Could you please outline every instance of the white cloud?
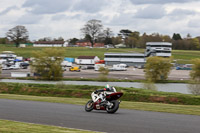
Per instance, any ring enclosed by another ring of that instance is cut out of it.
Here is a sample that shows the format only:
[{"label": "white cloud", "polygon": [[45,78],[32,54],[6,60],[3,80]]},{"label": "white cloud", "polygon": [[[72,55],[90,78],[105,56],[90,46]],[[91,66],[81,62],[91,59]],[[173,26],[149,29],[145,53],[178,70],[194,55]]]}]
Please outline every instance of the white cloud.
[{"label": "white cloud", "polygon": [[142,34],[145,32],[149,34],[156,32],[163,34],[171,35],[175,32],[176,33],[185,34],[189,33],[193,36],[200,36],[200,24],[199,26],[200,10],[199,8],[200,4],[200,0],[1,0],[0,9],[0,37],[4,36],[7,31],[17,25],[24,25],[28,29],[30,36],[31,40],[49,36],[53,38],[61,36],[67,39],[74,37],[80,38],[81,34],[80,30],[87,21],[91,19],[96,19],[101,20],[105,28],[109,27],[116,34],[122,29],[129,29],[133,31],[138,31]]},{"label": "white cloud", "polygon": [[171,12],[168,14],[171,16],[184,16],[191,15],[195,15],[197,12],[193,10],[182,9],[176,8],[178,9],[175,9]]},{"label": "white cloud", "polygon": [[199,1],[197,0],[129,0],[134,4],[160,4],[175,3],[185,3],[195,1]]},{"label": "white cloud", "polygon": [[165,16],[166,14],[166,12],[163,6],[159,5],[150,5],[142,9],[139,9],[135,15],[135,17],[139,18],[148,19],[159,19]]},{"label": "white cloud", "polygon": [[9,7],[0,12],[0,16],[3,15],[5,15],[11,11],[14,10],[18,9],[17,6],[13,6]]},{"label": "white cloud", "polygon": [[41,21],[43,17],[40,15],[28,14],[26,14],[22,16],[15,22],[20,25],[31,24],[36,24],[40,22],[40,19]]},{"label": "white cloud", "polygon": [[198,18],[194,18],[192,19],[188,22],[188,26],[192,28],[198,28],[199,30],[200,26],[200,15]]},{"label": "white cloud", "polygon": [[73,2],[74,1],[64,0],[27,0],[22,6],[25,8],[31,8],[31,11],[29,12],[36,14],[52,14],[66,11],[67,9],[68,11],[71,6]]},{"label": "white cloud", "polygon": [[104,5],[105,7],[108,1],[107,2],[104,0],[79,0],[79,2],[78,2],[74,5],[73,10],[78,11],[84,11],[88,13],[93,13],[97,12],[101,10]]}]

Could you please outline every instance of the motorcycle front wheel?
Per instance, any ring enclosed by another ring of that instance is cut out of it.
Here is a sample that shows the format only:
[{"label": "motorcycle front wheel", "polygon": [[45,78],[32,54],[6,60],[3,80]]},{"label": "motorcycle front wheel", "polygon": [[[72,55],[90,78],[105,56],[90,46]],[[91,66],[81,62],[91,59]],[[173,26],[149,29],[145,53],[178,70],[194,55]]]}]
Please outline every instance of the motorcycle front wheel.
[{"label": "motorcycle front wheel", "polygon": [[116,100],[111,101],[109,102],[112,103],[112,106],[106,106],[106,111],[109,113],[114,113],[118,110],[119,106],[119,102]]},{"label": "motorcycle front wheel", "polygon": [[89,100],[86,104],[85,107],[85,111],[88,112],[92,111],[94,107],[94,103],[93,100]]}]

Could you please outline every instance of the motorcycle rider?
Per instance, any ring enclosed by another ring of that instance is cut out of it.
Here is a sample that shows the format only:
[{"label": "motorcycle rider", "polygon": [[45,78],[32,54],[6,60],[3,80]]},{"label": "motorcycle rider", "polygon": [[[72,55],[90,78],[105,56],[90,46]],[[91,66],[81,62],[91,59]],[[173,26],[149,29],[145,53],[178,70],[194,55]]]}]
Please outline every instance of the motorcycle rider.
[{"label": "motorcycle rider", "polygon": [[105,100],[106,95],[107,93],[111,93],[116,92],[115,88],[113,87],[111,87],[107,84],[104,89],[100,89],[95,91],[91,94],[92,96],[93,101],[95,102],[99,100],[100,99],[101,99],[103,103]]}]

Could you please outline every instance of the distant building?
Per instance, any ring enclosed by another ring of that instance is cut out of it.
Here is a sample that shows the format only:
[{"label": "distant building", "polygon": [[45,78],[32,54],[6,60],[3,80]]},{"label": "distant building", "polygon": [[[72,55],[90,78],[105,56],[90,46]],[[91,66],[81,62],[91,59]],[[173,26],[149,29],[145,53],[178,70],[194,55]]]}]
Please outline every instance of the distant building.
[{"label": "distant building", "polygon": [[90,65],[94,65],[95,63],[96,62],[100,60],[97,56],[78,56],[80,57],[76,58],[75,62],[78,64],[85,64]]},{"label": "distant building", "polygon": [[92,46],[90,45],[92,44],[88,41],[84,40],[80,40],[76,42],[76,45],[80,47]]},{"label": "distant building", "polygon": [[[76,42],[76,45],[80,47],[91,47],[92,46],[91,42],[84,40],[80,40]],[[94,46],[92,47],[104,47],[104,43],[94,43]]]},{"label": "distant building", "polygon": [[146,57],[151,56],[156,56],[165,57],[169,57],[171,56],[172,44],[173,43],[163,42],[147,42],[146,45],[146,50],[145,55]]},{"label": "distant building", "polygon": [[26,47],[26,44],[20,44],[19,47],[22,48]]},{"label": "distant building", "polygon": [[172,44],[167,42],[147,42],[146,45],[146,52],[144,54],[140,53],[105,53],[104,56],[105,64],[108,65],[121,64],[121,63],[125,64],[129,66],[140,66],[145,64],[146,62],[146,58],[150,56],[171,57],[169,56],[171,56]]},{"label": "distant building", "polygon": [[67,46],[67,42],[61,41],[36,41],[38,42],[34,42],[33,47],[66,47]]},{"label": "distant building", "polygon": [[114,46],[117,48],[126,48],[126,45],[124,44],[118,44]]},{"label": "distant building", "polygon": [[140,65],[144,65],[146,63],[145,56],[144,54],[136,53],[106,53],[104,54],[105,58],[104,56],[105,64],[107,65],[111,65],[109,66],[116,64],[125,64],[129,66]]}]

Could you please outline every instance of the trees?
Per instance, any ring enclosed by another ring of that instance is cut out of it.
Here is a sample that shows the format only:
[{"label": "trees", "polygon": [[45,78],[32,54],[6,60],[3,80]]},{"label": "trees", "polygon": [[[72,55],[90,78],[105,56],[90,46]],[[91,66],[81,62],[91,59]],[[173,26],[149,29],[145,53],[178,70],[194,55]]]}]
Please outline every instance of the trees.
[{"label": "trees", "polygon": [[180,34],[178,33],[174,33],[172,39],[175,40],[182,40],[182,38]]},{"label": "trees", "polygon": [[200,43],[198,38],[195,38],[191,39],[191,46],[193,50],[199,49],[200,47]]},{"label": "trees", "polygon": [[138,46],[138,41],[140,37],[140,33],[136,31],[135,31],[131,33],[130,34],[125,40],[125,44],[129,46],[131,48],[139,47]]},{"label": "trees", "polygon": [[91,19],[93,20],[89,20],[84,26],[81,30],[84,35],[84,36],[88,36],[88,40],[91,42],[92,46],[92,48],[94,44],[96,39],[97,39],[102,30],[103,26],[101,23],[101,21],[99,20]]},{"label": "trees", "polygon": [[172,65],[171,64],[171,60],[170,58],[166,58],[154,56],[155,57],[149,57],[147,60],[145,67],[145,75],[147,80],[151,82],[155,82],[159,80],[166,80],[170,71]]},{"label": "trees", "polygon": [[0,44],[6,44],[7,43],[7,39],[5,38],[0,38]]},{"label": "trees", "polygon": [[57,37],[59,38],[54,38],[53,41],[64,41],[64,38],[62,37]]},{"label": "trees", "polygon": [[127,29],[123,29],[119,31],[121,32],[117,35],[122,36],[122,38],[127,38],[129,36],[131,36],[129,35],[133,32],[132,31]]},{"label": "trees", "polygon": [[2,67],[0,63],[0,76],[1,78]]},{"label": "trees", "polygon": [[80,40],[76,38],[72,38],[68,40],[69,44],[72,45],[76,45],[76,42]]},{"label": "trees", "polygon": [[191,72],[190,71],[190,76],[192,79],[193,80],[200,83],[200,60],[198,57],[197,59],[193,59],[192,62],[193,62],[193,66]]},{"label": "trees", "polygon": [[13,41],[16,45],[16,47],[19,47],[19,44],[22,42],[26,42],[27,41],[29,37],[27,29],[26,30],[25,26],[19,26],[21,25],[17,26],[9,30],[6,34],[7,38],[11,41]]},{"label": "trees", "polygon": [[188,86],[192,94],[199,95],[200,95],[200,59],[194,59],[192,60],[193,64],[192,69],[190,73],[191,80],[191,84],[188,85],[190,86]]},{"label": "trees", "polygon": [[41,51],[35,52],[33,54],[34,60],[31,64],[31,68],[33,72],[38,74],[39,75],[44,79],[49,80],[60,80],[63,76],[63,72],[61,64],[62,60],[63,62],[64,57],[64,53],[65,51],[61,49],[51,48],[46,48]]},{"label": "trees", "polygon": [[110,44],[112,44],[112,39],[113,33],[110,28],[106,28],[103,32],[103,36],[105,45]]},{"label": "trees", "polygon": [[118,37],[112,37],[112,44],[115,45],[123,43],[122,42],[122,37],[120,36],[116,36]]}]

